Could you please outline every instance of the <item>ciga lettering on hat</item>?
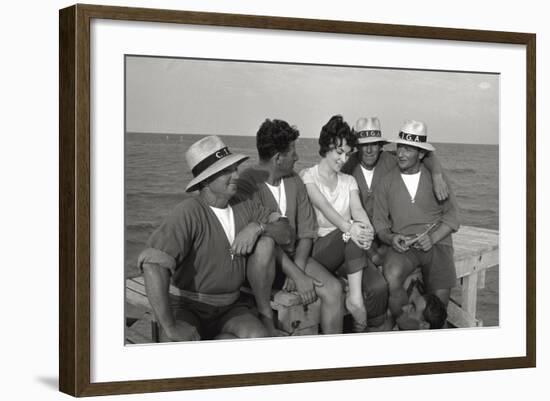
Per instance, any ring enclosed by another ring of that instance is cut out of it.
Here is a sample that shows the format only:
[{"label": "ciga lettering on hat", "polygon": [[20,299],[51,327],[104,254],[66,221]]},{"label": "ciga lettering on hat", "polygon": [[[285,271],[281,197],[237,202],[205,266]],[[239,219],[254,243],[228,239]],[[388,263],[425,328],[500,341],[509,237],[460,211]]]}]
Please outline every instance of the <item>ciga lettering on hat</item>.
[{"label": "ciga lettering on hat", "polygon": [[363,117],[359,118],[354,126],[353,131],[357,137],[357,141],[359,145],[364,144],[382,142],[387,142],[387,140],[382,137],[379,118],[375,117]]}]

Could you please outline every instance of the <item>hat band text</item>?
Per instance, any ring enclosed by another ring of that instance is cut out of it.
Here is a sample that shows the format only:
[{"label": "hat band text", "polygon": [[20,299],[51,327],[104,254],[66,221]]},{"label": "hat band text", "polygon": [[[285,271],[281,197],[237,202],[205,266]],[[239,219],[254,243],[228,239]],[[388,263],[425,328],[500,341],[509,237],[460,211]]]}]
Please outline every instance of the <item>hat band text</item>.
[{"label": "hat band text", "polygon": [[402,132],[399,133],[399,138],[407,141],[414,142],[426,142],[428,138],[424,135],[419,135]]},{"label": "hat band text", "polygon": [[357,133],[357,137],[360,138],[379,137],[381,137],[381,131],[379,130],[366,130],[364,131],[360,131]]},{"label": "hat band text", "polygon": [[231,153],[228,148],[229,147],[225,147],[213,153],[204,159],[195,166],[191,170],[194,177],[196,177],[209,167],[215,163],[219,160],[231,155]]}]

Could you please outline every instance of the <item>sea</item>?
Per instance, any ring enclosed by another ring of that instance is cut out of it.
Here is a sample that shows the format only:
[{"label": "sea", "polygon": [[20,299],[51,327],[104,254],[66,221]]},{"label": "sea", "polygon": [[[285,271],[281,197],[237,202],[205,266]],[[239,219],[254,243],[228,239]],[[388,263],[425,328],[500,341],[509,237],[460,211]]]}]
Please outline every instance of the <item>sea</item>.
[{"label": "sea", "polygon": [[[191,134],[125,133],[125,276],[132,276],[136,274],[136,260],[148,237],[175,205],[190,195],[185,192],[185,188],[192,176],[186,163],[184,155],[189,146],[203,136]],[[499,150],[497,145],[442,143],[433,143],[445,171],[449,178],[459,206],[461,224],[499,230]],[[242,166],[258,162],[254,136],[219,135],[233,153],[241,153],[251,157]],[[299,138],[296,146],[299,159],[294,167],[296,171],[316,164],[319,159],[317,138]],[[487,276],[487,287],[497,294],[497,300],[491,298],[491,302],[498,304],[498,271]],[[498,322],[498,309],[496,318]]]}]

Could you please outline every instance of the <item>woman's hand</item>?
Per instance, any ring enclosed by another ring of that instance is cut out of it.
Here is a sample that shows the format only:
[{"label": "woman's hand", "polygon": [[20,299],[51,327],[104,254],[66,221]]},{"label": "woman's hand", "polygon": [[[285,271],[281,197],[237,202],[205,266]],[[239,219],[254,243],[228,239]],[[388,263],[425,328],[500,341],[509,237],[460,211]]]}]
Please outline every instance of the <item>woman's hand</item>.
[{"label": "woman's hand", "polygon": [[371,226],[361,222],[353,222],[350,228],[350,232],[351,238],[354,242],[358,246],[363,249],[368,249],[370,246],[374,238],[374,232]]}]

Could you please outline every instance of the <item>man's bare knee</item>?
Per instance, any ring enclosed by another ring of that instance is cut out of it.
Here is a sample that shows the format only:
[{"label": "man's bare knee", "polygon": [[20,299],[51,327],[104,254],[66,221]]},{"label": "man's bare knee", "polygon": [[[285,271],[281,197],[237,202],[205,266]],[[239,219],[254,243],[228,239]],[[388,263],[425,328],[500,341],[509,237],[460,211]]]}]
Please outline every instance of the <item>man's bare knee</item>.
[{"label": "man's bare knee", "polygon": [[[265,274],[270,270],[272,270],[274,275],[274,268],[275,244],[273,240],[269,237],[263,236],[259,238],[254,250],[252,254],[249,256],[247,264],[247,270],[248,274],[254,274],[258,273]],[[269,266],[273,266],[273,269],[268,269]]]},{"label": "man's bare knee", "polygon": [[339,302],[343,301],[344,297],[344,291],[342,283],[335,277],[331,277],[326,281],[322,287],[318,287],[317,290],[318,295],[324,300],[328,301]]},{"label": "man's bare knee", "polygon": [[255,259],[260,261],[273,258],[275,254],[275,243],[273,239],[269,237],[265,236],[261,236],[257,241],[253,253],[249,256]]},{"label": "man's bare knee", "polygon": [[258,338],[267,337],[269,334],[267,329],[262,325],[254,325],[254,327],[248,327],[244,328],[240,334],[240,338]]},{"label": "man's bare knee", "polygon": [[384,266],[383,273],[388,285],[390,291],[401,288],[405,279],[404,275],[400,266],[396,264],[389,264]]}]

